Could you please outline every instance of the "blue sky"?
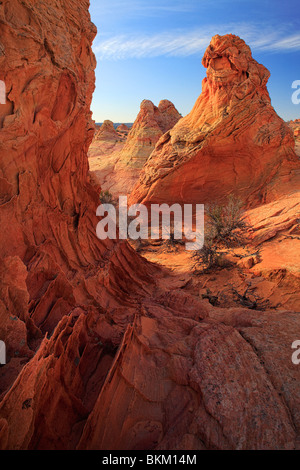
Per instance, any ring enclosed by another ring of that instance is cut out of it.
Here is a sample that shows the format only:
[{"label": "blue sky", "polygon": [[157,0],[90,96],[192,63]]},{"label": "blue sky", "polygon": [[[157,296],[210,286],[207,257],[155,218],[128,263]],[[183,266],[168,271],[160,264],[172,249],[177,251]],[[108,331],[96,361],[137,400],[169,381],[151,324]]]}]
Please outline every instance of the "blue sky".
[{"label": "blue sky", "polygon": [[253,57],[268,68],[272,74],[268,86],[273,105],[279,115],[286,120],[300,118],[300,105],[293,105],[291,98],[293,92],[292,83],[296,80],[300,80],[300,4],[298,0],[195,0],[91,0],[91,16],[98,29],[98,34],[94,42],[93,48],[97,58],[96,85],[92,107],[94,120],[99,123],[108,118],[114,122],[134,122],[142,99],[149,99],[157,105],[161,99],[169,99],[184,116],[189,113],[201,91],[201,83],[207,71],[201,64],[203,54],[213,35],[230,33],[239,35],[251,46]]}]

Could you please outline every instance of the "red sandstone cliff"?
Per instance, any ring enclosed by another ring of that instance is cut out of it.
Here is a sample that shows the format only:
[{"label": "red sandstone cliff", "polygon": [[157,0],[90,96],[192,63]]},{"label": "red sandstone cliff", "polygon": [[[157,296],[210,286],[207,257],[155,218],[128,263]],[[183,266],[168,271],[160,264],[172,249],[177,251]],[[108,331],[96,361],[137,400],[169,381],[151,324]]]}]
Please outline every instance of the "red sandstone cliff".
[{"label": "red sandstone cliff", "polygon": [[127,243],[101,242],[95,237],[97,192],[88,182],[87,150],[93,135],[90,106],[94,82],[95,61],[90,47],[96,31],[90,20],[87,0],[59,3],[55,1],[4,0],[0,6],[1,40],[0,77],[7,85],[9,106],[5,108],[3,126],[0,131],[1,206],[0,336],[8,346],[8,364],[0,370],[1,387],[0,410],[0,449],[291,449],[297,446],[300,424],[299,368],[290,361],[290,346],[299,327],[299,316],[291,312],[250,312],[244,309],[215,309],[195,297],[168,286],[165,273],[136,255]]},{"label": "red sandstone cliff", "polygon": [[270,75],[267,69],[252,58],[251,50],[242,39],[233,35],[220,36],[216,35],[212,40],[204,55],[203,64],[207,69],[207,76],[203,81],[202,92],[190,114],[179,121],[177,125],[161,138],[143,170],[132,195],[132,202],[161,202],[206,203],[221,199],[233,192],[241,196],[253,205],[271,200],[283,193],[289,188],[290,176],[293,170],[300,167],[294,151],[294,141],[292,133],[285,122],[278,117],[272,106],[267,89],[267,82]]}]

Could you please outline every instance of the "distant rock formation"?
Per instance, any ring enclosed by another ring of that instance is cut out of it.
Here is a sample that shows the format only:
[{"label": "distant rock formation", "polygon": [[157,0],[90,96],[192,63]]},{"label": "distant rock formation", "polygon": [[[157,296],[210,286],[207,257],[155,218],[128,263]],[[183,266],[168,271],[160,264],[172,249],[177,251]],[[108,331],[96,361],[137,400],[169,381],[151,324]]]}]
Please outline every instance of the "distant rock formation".
[{"label": "distant rock formation", "polygon": [[108,190],[115,196],[129,194],[138,180],[142,168],[161,136],[175,125],[181,117],[179,113],[171,102],[167,100],[162,100],[157,107],[149,100],[144,100],[141,104],[140,111],[131,130],[124,124],[117,128],[118,139],[126,142],[122,145],[114,140],[112,145],[112,139],[115,139],[115,134],[111,132],[111,124],[107,125],[109,131],[105,132],[106,140],[98,139],[101,129],[96,136],[89,150],[89,155],[93,178],[101,185],[103,189]]},{"label": "distant rock formation", "polygon": [[161,136],[173,127],[181,117],[179,113],[171,102],[167,100],[162,100],[157,107],[149,100],[144,100],[141,104],[139,113],[131,130],[128,135],[126,143],[121,153],[117,168],[128,166],[129,168],[141,169],[147,160]]},{"label": "distant rock formation", "polygon": [[160,139],[141,173],[140,180],[133,191],[131,202],[205,203],[223,199],[229,194],[233,192],[239,195],[251,205],[260,204],[280,195],[288,186],[290,173],[295,168],[299,168],[294,150],[295,144],[292,133],[288,126],[276,113],[272,106],[266,86],[270,75],[269,71],[253,59],[250,49],[240,37],[232,35],[221,36],[217,35],[212,40],[204,55],[203,64],[207,69],[207,76],[203,81],[202,92],[190,114],[181,120]]},{"label": "distant rock formation", "polygon": [[93,171],[93,176],[101,185],[104,189],[108,189],[116,196],[129,194],[138,180],[142,168],[161,136],[175,125],[181,117],[175,107],[169,100],[162,100],[157,108],[150,100],[144,100],[141,104],[140,111],[134,124],[130,131],[126,125],[118,126],[117,131],[120,139],[126,140],[123,147],[115,146],[110,149],[105,148],[105,160],[97,158],[103,150],[99,148],[99,140],[96,138],[90,150],[90,160]]},{"label": "distant rock formation", "polygon": [[127,125],[126,124],[122,124],[118,126],[116,130],[118,131],[116,132],[124,133],[128,133],[129,131],[129,129]]},{"label": "distant rock formation", "polygon": [[95,140],[98,141],[117,141],[119,138],[119,136],[116,130],[115,130],[113,122],[109,120],[105,120],[95,136]]}]

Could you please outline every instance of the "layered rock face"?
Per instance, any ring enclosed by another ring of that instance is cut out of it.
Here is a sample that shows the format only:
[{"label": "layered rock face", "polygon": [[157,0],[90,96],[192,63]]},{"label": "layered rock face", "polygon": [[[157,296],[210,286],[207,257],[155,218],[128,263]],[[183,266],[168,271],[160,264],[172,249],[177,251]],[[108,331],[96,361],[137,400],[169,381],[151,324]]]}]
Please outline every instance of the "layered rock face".
[{"label": "layered rock face", "polygon": [[291,171],[298,166],[294,150],[294,141],[292,133],[286,123],[278,117],[272,106],[266,86],[270,75],[267,69],[252,58],[251,51],[242,39],[233,35],[220,36],[216,35],[212,40],[203,58],[203,64],[207,69],[207,76],[203,81],[202,92],[190,114],[179,121],[177,125],[161,138],[141,174],[140,179],[132,194],[132,201],[155,202],[204,203],[221,200],[233,191],[253,205],[267,201],[283,193],[288,187]]},{"label": "layered rock face", "polygon": [[89,183],[87,152],[94,131],[89,108],[93,91],[95,60],[90,48],[95,32],[88,13],[89,2],[84,0],[69,2],[18,0],[4,0],[0,6],[1,36],[0,78],[7,84],[9,106],[3,109],[3,126],[0,130],[1,205],[0,282],[0,337],[7,345],[7,365],[0,368],[0,449],[260,449],[292,449],[298,446],[300,430],[300,368],[291,362],[291,345],[300,326],[299,315],[292,312],[250,312],[244,309],[216,309],[175,287],[169,286],[164,272],[138,256],[125,242],[98,241],[95,234],[98,193]]},{"label": "layered rock face", "polygon": [[294,134],[294,136],[298,142],[300,139],[300,119],[295,119],[297,120],[291,121],[288,123]]},{"label": "layered rock face", "polygon": [[[96,33],[95,27],[90,23],[87,0],[77,5],[75,9],[58,7],[55,2],[7,1],[0,5],[1,33],[1,52],[0,61],[1,79],[5,82],[10,110],[4,117],[0,131],[0,215],[1,221],[0,248],[1,264],[6,274],[2,278],[1,326],[0,334],[7,343],[9,356],[14,358],[29,357],[28,349],[35,349],[35,341],[42,338],[44,331],[52,331],[59,319],[75,305],[77,301],[70,283],[84,266],[96,266],[105,248],[94,243],[92,235],[94,226],[93,213],[97,204],[97,194],[87,181],[88,163],[85,155],[94,133],[94,126],[91,120],[90,106],[94,84],[95,59],[91,50],[91,43]],[[19,346],[15,347],[13,339],[15,328],[23,331]],[[82,29],[80,14],[85,26],[85,35]]]},{"label": "layered rock face", "polygon": [[121,133],[128,134],[129,130],[128,126],[126,124],[122,124],[117,127],[117,132]]}]

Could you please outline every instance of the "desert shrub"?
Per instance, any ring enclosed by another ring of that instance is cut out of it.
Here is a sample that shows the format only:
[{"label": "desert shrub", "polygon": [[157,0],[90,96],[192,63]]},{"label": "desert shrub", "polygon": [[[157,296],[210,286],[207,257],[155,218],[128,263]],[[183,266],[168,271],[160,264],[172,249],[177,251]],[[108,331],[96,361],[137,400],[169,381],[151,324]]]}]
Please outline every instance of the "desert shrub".
[{"label": "desert shrub", "polygon": [[270,308],[270,301],[267,299],[263,299],[257,295],[253,292],[248,293],[252,286],[251,287],[251,283],[246,289],[243,294],[240,294],[236,289],[232,288],[232,291],[236,301],[244,307],[254,310],[259,310],[263,311]]},{"label": "desert shrub", "polygon": [[213,238],[207,237],[206,236],[204,246],[200,249],[193,252],[192,257],[194,264],[194,269],[195,273],[200,273],[205,270],[207,271],[220,266],[220,260],[222,255],[218,248],[217,244],[215,243]]},{"label": "desert shrub", "polygon": [[246,237],[246,232],[248,227],[243,217],[243,204],[240,199],[230,195],[227,203],[225,206],[217,205],[212,205],[208,207],[206,213],[207,217],[206,224],[209,235],[216,243],[220,243],[229,246],[242,244]]},{"label": "desert shrub", "polygon": [[107,190],[105,191],[101,191],[100,194],[99,198],[101,203],[104,204],[113,204],[114,202],[113,195]]},{"label": "desert shrub", "polygon": [[171,220],[170,229],[169,229],[166,227],[164,227],[164,230],[168,233],[169,239],[165,240],[165,243],[168,248],[175,248],[177,251],[177,247],[180,245],[184,245],[185,242],[181,239],[176,238],[175,235],[175,231],[174,222],[175,221]]},{"label": "desert shrub", "polygon": [[195,273],[200,273],[204,271],[208,271],[214,268],[227,266],[224,263],[224,256],[229,248],[242,245],[246,240],[246,233],[249,228],[243,217],[242,200],[229,195],[227,204],[223,206],[219,205],[209,205],[206,210],[205,235],[205,239],[204,246],[192,254],[194,262],[194,269]]}]

